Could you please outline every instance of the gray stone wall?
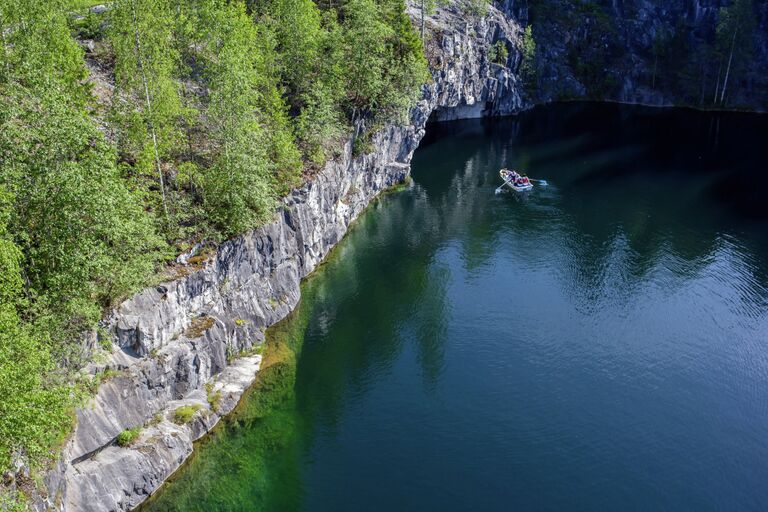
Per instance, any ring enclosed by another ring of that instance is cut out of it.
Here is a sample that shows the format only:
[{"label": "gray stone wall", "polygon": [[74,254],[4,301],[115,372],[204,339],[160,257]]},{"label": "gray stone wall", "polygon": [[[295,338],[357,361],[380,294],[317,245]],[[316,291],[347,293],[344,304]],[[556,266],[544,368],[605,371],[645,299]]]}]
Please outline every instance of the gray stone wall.
[{"label": "gray stone wall", "polygon": [[[58,465],[46,478],[47,492],[36,499],[38,510],[87,511],[132,510],[157,489],[191,455],[193,444],[233,408],[254,379],[262,358],[252,350],[264,341],[264,329],[285,317],[300,301],[300,281],[311,273],[342,238],[351,224],[379,193],[406,180],[410,171],[409,163],[433,112],[453,112],[463,116],[511,114],[525,107],[513,68],[519,58],[515,50],[520,27],[493,7],[486,17],[468,16],[457,6],[439,12],[430,20],[436,57],[433,68],[434,81],[423,88],[423,97],[411,111],[409,123],[387,126],[373,136],[374,153],[353,157],[351,141],[346,144],[341,156],[284,199],[272,223],[219,246],[201,268],[180,265],[184,276],[145,290],[121,304],[103,322],[113,349],[107,356],[83,370],[97,374],[107,368],[112,376],[103,382],[89,403],[77,411],[77,427],[63,450]],[[501,39],[510,47],[509,67],[488,62],[488,45]],[[189,422],[179,426],[173,421],[175,410],[183,405],[200,408]],[[140,437],[128,447],[117,446],[116,438],[122,431],[140,426]],[[209,405],[208,394],[222,397],[215,411]]]}]

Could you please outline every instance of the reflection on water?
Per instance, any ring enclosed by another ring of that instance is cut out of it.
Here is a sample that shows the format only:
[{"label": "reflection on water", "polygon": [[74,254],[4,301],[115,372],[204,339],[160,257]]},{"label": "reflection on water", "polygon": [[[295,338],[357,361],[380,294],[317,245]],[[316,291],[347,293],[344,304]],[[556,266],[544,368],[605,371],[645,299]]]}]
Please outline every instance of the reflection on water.
[{"label": "reflection on water", "polygon": [[[768,507],[768,410],[765,399],[768,383],[768,270],[767,205],[762,199],[768,117],[598,105],[552,105],[508,120],[435,125],[413,161],[414,186],[409,191],[385,197],[364,215],[330,261],[304,285],[301,308],[272,332],[267,362],[254,389],[237,413],[202,446],[197,455],[147,508],[151,510],[568,510],[621,509],[760,510]],[[501,166],[518,167],[551,183],[526,195],[494,194]]]}]

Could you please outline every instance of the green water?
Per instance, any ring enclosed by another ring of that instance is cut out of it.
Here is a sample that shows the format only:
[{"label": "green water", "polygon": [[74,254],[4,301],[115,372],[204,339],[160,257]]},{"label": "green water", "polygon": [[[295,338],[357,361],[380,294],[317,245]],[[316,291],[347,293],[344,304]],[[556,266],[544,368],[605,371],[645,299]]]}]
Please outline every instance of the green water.
[{"label": "green water", "polygon": [[[155,511],[592,510],[765,510],[768,505],[768,205],[765,201],[768,117],[600,105],[548,105],[512,119],[490,122],[472,121],[433,126],[414,159],[412,188],[380,199],[359,221],[323,267],[303,285],[303,299],[295,314],[271,331],[263,371],[239,410],[199,446],[195,456],[145,509]],[[526,195],[495,194],[500,166],[518,166],[551,183]]]}]

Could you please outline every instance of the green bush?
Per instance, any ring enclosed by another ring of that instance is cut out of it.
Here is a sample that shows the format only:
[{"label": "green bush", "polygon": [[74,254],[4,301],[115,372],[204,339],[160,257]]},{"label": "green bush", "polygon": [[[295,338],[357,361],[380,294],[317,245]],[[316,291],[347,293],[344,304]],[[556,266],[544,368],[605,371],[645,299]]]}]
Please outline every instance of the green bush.
[{"label": "green bush", "polygon": [[181,406],[175,410],[174,415],[174,421],[176,424],[183,425],[187,423],[192,419],[196,412],[202,408],[198,403],[193,405]]},{"label": "green bush", "polygon": [[117,436],[116,441],[117,444],[122,447],[126,447],[132,444],[139,436],[141,432],[141,427],[134,427],[136,428],[129,429],[122,432]]},{"label": "green bush", "polygon": [[212,411],[217,412],[218,414],[221,403],[222,395],[221,391],[218,391],[214,393],[209,393],[207,399]]},{"label": "green bush", "polygon": [[506,44],[501,39],[489,47],[488,56],[490,61],[494,63],[502,65],[506,65],[509,54]]}]

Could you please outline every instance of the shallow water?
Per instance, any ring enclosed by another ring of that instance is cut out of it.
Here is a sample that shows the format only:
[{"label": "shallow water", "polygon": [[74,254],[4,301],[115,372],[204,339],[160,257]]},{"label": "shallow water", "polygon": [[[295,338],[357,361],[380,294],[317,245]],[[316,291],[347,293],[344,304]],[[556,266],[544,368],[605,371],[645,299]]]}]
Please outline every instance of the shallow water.
[{"label": "shallow water", "polygon": [[[203,443],[194,458],[146,509],[156,511],[266,510],[349,511],[438,510],[766,510],[768,501],[768,203],[764,199],[768,183],[768,117],[590,104],[544,106],[515,118],[490,122],[472,121],[433,126],[413,162],[413,187],[383,198],[363,216],[322,269],[304,284],[300,309],[273,331],[266,365],[254,390],[236,414]],[[494,194],[500,166],[518,167],[551,183],[526,195]]]}]

